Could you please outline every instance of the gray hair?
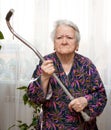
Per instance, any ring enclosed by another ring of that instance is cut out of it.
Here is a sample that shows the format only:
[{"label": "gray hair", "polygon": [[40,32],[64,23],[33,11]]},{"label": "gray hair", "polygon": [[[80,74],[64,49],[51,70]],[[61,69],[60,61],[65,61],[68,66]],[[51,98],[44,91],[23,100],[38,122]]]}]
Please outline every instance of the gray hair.
[{"label": "gray hair", "polygon": [[75,25],[72,21],[64,20],[59,20],[55,22],[55,25],[53,30],[51,34],[51,38],[54,42],[54,40],[56,33],[57,28],[61,25],[66,25],[73,28],[76,32],[75,34],[76,36],[77,43],[81,42],[80,41],[80,33],[78,28],[76,24]]}]

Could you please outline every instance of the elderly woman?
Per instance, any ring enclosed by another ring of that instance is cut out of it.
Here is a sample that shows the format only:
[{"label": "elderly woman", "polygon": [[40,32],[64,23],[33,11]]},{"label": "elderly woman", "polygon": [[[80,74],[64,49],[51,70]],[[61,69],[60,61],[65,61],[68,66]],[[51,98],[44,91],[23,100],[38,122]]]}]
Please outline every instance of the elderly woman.
[{"label": "elderly woman", "polygon": [[[61,20],[56,22],[55,28],[53,32],[52,31],[52,36],[54,43],[54,52],[45,56],[44,55],[45,60],[44,62],[39,64],[36,68],[33,74],[33,76],[34,80],[29,84],[28,91],[28,95],[31,100],[32,101],[37,104],[42,104],[43,115],[42,120],[42,128],[38,127],[39,125],[40,127],[40,121],[38,125],[37,123],[37,128],[35,129],[40,130],[40,129],[45,130],[98,130],[96,123],[96,117],[100,115],[103,111],[107,101],[106,93],[104,87],[103,82],[102,82],[99,74],[95,66],[90,59],[87,58],[77,53],[79,46],[80,37],[80,33],[78,28],[75,24],[70,21],[65,20]],[[58,77],[70,92],[74,98],[71,102],[69,98],[65,93],[54,77],[51,74],[56,73]],[[81,111],[85,111],[90,117],[90,120],[86,123],[80,113]]]}]

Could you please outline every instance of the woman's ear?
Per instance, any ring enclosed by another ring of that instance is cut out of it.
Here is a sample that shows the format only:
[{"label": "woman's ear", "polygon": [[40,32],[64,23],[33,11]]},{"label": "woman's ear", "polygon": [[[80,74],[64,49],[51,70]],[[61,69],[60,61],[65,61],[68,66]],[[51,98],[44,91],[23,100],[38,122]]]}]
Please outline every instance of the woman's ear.
[{"label": "woman's ear", "polygon": [[75,50],[76,51],[78,51],[79,47],[78,43]]},{"label": "woman's ear", "polygon": [[55,46],[54,44],[53,50],[55,50]]},{"label": "woman's ear", "polygon": [[78,51],[78,49],[77,47],[75,51]]}]

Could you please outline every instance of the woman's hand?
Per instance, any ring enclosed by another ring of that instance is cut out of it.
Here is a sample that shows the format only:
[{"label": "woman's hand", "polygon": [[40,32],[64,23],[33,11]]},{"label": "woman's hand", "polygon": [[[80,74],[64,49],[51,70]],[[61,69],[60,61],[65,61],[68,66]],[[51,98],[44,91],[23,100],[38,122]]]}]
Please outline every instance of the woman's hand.
[{"label": "woman's hand", "polygon": [[42,63],[41,67],[42,71],[42,76],[46,77],[47,79],[49,77],[54,73],[55,69],[53,63],[53,61],[51,60],[46,60]]},{"label": "woman's hand", "polygon": [[46,60],[42,63],[41,68],[42,70],[41,81],[44,93],[46,96],[47,93],[49,81],[50,76],[54,73],[55,69],[53,63],[53,61],[51,60]]},{"label": "woman's hand", "polygon": [[74,99],[70,102],[68,106],[70,110],[70,111],[75,110],[77,112],[83,111],[83,110],[88,104],[88,102],[86,98],[84,97],[81,97]]}]

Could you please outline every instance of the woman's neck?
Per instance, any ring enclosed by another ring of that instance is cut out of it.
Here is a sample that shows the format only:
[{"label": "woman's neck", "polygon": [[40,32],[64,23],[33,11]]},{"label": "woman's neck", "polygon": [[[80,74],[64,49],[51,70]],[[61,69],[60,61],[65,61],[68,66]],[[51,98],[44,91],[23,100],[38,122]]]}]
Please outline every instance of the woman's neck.
[{"label": "woman's neck", "polygon": [[57,54],[58,57],[61,63],[65,73],[68,74],[70,71],[73,63],[74,55],[75,54],[69,55],[61,55]]},{"label": "woman's neck", "polygon": [[57,53],[57,55],[59,59],[62,64],[69,64],[73,63],[74,55],[76,54],[72,53],[74,54],[62,54],[64,55],[60,54]]}]

